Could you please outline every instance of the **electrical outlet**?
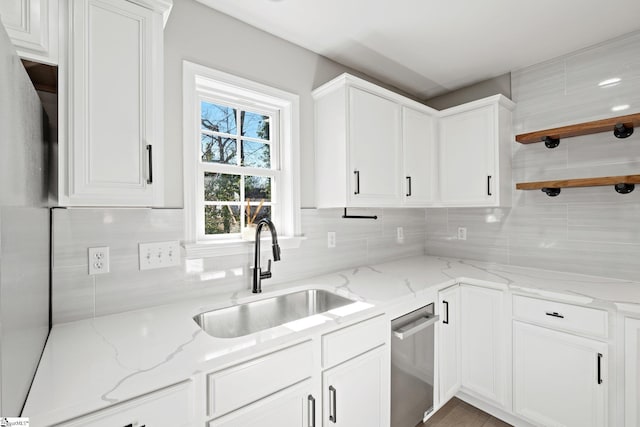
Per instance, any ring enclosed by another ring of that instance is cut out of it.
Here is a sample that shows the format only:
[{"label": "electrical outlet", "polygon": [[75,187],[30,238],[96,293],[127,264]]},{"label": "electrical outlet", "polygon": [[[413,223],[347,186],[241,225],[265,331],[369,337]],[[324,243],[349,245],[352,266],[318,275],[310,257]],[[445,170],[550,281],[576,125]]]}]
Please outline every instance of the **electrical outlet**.
[{"label": "electrical outlet", "polygon": [[404,241],[404,236],[403,227],[397,227],[397,243],[403,243]]},{"label": "electrical outlet", "polygon": [[165,242],[141,243],[139,245],[139,262],[140,270],[145,270],[169,267],[172,266],[180,265],[180,248],[178,240]]},{"label": "electrical outlet", "polygon": [[458,227],[458,240],[467,240],[467,228],[465,227]]},{"label": "electrical outlet", "polygon": [[331,231],[327,233],[327,240],[328,248],[335,248],[336,246],[336,232],[333,232]]},{"label": "electrical outlet", "polygon": [[88,274],[92,275],[108,273],[109,271],[109,247],[95,247],[93,248],[88,248]]}]

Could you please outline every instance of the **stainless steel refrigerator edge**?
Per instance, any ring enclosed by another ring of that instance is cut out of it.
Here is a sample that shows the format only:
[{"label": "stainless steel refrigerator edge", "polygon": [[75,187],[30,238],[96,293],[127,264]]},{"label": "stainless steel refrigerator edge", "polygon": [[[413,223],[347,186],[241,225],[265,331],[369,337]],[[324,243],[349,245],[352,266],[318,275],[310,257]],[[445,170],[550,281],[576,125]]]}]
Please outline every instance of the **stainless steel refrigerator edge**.
[{"label": "stainless steel refrigerator edge", "polygon": [[0,417],[19,416],[25,401],[49,332],[49,246],[50,234],[47,174],[48,148],[43,137],[43,112],[41,102],[26,72],[11,43],[4,27],[0,23],[0,385]]}]

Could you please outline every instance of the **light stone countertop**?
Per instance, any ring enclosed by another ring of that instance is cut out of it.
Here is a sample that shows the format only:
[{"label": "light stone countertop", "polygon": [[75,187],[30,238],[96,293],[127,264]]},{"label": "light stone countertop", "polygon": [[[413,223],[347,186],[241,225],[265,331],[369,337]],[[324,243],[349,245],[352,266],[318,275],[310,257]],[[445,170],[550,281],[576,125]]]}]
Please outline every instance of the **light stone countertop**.
[{"label": "light stone countertop", "polygon": [[[346,322],[350,323],[385,312],[391,314],[433,302],[437,297],[437,290],[460,282],[501,287],[519,293],[583,305],[640,314],[640,283],[628,281],[456,259],[426,256],[419,256],[341,271],[313,278],[267,287],[262,295],[253,295],[249,290],[69,323],[56,325],[52,329],[23,412],[35,427],[53,424],[180,382],[198,373],[216,370],[287,344],[301,341],[313,334],[335,329]],[[246,336],[230,339],[221,339],[208,336],[191,318],[201,312],[230,305],[310,288],[326,289],[365,303],[359,305],[360,310],[348,315],[326,314],[322,322],[302,330],[288,324]]]}]

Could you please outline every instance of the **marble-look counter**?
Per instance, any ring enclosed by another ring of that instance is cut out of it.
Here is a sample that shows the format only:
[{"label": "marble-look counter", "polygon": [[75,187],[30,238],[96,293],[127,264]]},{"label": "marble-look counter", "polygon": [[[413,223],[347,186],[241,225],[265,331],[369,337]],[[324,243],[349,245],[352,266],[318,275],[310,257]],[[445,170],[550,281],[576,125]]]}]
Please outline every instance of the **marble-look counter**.
[{"label": "marble-look counter", "polygon": [[[640,283],[589,276],[438,257],[421,256],[357,268],[266,288],[264,293],[257,296],[247,291],[219,295],[212,297],[58,325],[52,329],[23,413],[30,418],[32,426],[51,425],[181,381],[201,372],[213,371],[274,348],[303,339],[309,335],[334,329],[347,322],[352,322],[384,312],[392,312],[435,301],[437,290],[458,282],[503,287],[516,292],[602,308],[640,314]],[[350,315],[328,314],[307,325],[288,324],[243,337],[228,339],[220,339],[209,336],[197,326],[191,317],[204,311],[288,292],[311,288],[326,289],[359,301]]]}]

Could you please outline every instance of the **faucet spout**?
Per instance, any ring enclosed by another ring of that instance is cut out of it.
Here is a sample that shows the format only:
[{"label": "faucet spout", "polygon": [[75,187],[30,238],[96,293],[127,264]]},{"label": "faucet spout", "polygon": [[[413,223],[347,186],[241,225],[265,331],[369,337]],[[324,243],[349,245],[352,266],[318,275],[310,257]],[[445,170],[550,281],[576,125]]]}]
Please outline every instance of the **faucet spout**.
[{"label": "faucet spout", "polygon": [[262,272],[260,264],[260,235],[263,227],[267,226],[269,229],[271,234],[273,258],[274,262],[281,260],[280,248],[278,242],[276,229],[272,221],[267,218],[263,218],[258,223],[256,227],[256,231],[254,253],[254,261],[253,274],[252,293],[261,293],[261,281],[272,277],[271,268],[271,261],[269,261],[268,267],[266,272]]}]

